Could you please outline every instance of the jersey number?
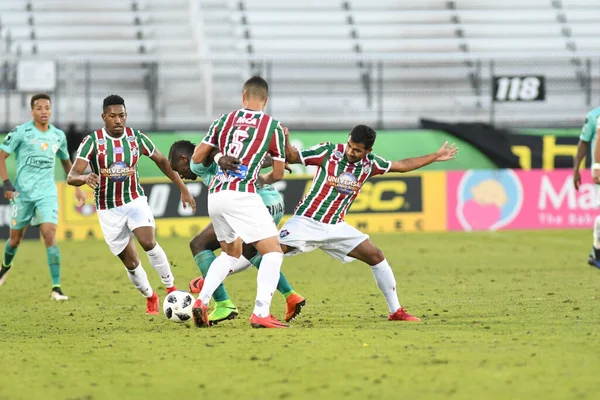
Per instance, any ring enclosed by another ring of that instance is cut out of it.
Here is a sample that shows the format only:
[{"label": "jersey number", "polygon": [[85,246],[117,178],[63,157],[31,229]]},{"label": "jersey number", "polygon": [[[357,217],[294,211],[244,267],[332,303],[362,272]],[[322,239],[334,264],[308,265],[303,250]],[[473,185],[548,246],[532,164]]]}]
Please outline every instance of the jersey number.
[{"label": "jersey number", "polygon": [[243,149],[243,140],[249,138],[250,136],[247,131],[239,129],[233,132],[233,139],[228,148],[227,155],[238,158],[241,153]]}]

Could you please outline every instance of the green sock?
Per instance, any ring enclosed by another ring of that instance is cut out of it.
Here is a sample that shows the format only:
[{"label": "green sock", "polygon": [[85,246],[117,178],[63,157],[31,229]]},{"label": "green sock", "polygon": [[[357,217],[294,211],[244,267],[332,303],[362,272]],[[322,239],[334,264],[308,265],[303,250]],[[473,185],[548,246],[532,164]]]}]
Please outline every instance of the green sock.
[{"label": "green sock", "polygon": [[[282,272],[281,271],[277,287],[277,290],[287,298],[293,291],[292,287]],[[250,261],[252,265],[259,269],[262,258],[261,254],[256,254]]]},{"label": "green sock", "polygon": [[[194,259],[203,277],[205,277],[209,269],[211,264],[216,258],[213,252],[209,250],[205,250],[195,255],[194,254]],[[230,299],[228,294],[223,284],[220,284],[213,294],[213,299],[217,302],[228,300]]]},{"label": "green sock", "polygon": [[10,267],[14,258],[18,248],[10,246],[10,242],[7,240],[5,244],[5,248],[3,265],[7,267]]},{"label": "green sock", "polygon": [[52,282],[52,286],[56,287],[60,286],[60,252],[57,246],[52,246],[47,248],[47,258],[51,276]]}]

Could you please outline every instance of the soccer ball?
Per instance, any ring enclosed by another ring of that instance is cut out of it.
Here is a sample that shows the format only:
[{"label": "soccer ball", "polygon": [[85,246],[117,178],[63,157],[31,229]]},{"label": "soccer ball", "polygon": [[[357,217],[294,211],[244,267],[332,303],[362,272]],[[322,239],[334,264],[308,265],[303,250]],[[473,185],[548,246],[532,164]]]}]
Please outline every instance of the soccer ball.
[{"label": "soccer ball", "polygon": [[181,290],[176,290],[166,296],[163,303],[163,310],[166,317],[170,320],[177,323],[182,323],[191,319],[194,300],[193,296],[189,293]]}]

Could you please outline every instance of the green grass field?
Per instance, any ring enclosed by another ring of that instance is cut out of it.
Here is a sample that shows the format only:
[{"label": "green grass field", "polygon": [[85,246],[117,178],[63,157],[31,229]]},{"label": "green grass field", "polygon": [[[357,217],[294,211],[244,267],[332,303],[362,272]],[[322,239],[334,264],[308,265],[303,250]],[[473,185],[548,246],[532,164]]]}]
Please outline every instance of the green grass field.
[{"label": "green grass field", "polygon": [[[226,279],[230,295],[241,311],[239,319],[206,329],[172,323],[163,316],[144,316],[145,301],[131,285],[121,265],[101,241],[62,243],[63,287],[72,300],[60,304],[49,301],[49,275],[41,242],[23,243],[5,285],[0,288],[0,399],[293,399],[597,399],[600,392],[600,271],[584,263],[591,244],[590,231],[548,231],[538,232],[462,233],[375,235],[371,238],[383,249],[396,274],[401,301],[411,313],[422,318],[420,323],[387,322],[387,308],[368,267],[357,262],[343,265],[319,251],[286,259],[283,269],[295,289],[307,298],[307,307],[289,330],[253,330],[248,323],[255,292],[256,269]],[[180,289],[198,273],[184,239],[160,241],[175,265],[173,270]],[[164,290],[144,254],[141,259],[162,302]],[[272,310],[280,318],[284,312],[283,296],[275,294]]]}]

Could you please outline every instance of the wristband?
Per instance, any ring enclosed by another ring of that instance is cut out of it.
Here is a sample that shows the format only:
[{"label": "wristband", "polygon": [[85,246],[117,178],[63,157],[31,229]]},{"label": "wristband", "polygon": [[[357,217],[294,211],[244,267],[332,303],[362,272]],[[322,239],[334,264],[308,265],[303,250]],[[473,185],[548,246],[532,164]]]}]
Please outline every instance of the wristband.
[{"label": "wristband", "polygon": [[600,170],[600,163],[593,163],[592,166],[592,170]]},{"label": "wristband", "polygon": [[4,192],[11,191],[15,192],[15,189],[10,180],[11,179],[7,179],[3,181],[4,191]]},{"label": "wristband", "polygon": [[219,159],[224,155],[220,152],[218,152],[214,157],[214,162],[218,164]]}]

